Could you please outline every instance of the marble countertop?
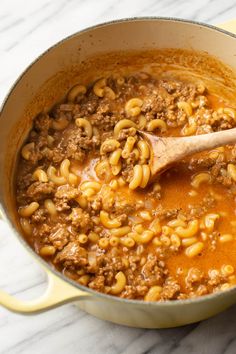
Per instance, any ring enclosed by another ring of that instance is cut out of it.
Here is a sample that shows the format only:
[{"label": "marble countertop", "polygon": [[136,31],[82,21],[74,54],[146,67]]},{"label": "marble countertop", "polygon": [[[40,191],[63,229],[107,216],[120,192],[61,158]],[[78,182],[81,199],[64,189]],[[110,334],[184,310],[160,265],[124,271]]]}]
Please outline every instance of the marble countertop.
[{"label": "marble countertop", "polygon": [[[158,330],[146,330],[123,327],[99,320],[75,308],[72,303],[39,315],[26,317],[11,313],[0,307],[0,354],[11,354],[23,353],[28,354],[68,354],[72,353],[113,354],[121,353],[134,354],[167,354],[232,354],[236,353],[236,306],[215,317],[203,322],[176,329]],[[135,0],[22,0],[0,0],[0,102],[2,101],[10,86],[21,72],[36,56],[61,39],[83,28],[102,22],[123,17],[144,16],[170,16],[202,21],[209,23],[216,24],[236,17],[236,0],[200,0],[196,1],[184,0]],[[0,220],[0,288],[22,299],[32,299],[42,293],[46,286],[45,276],[34,260],[30,257],[4,224]]]}]

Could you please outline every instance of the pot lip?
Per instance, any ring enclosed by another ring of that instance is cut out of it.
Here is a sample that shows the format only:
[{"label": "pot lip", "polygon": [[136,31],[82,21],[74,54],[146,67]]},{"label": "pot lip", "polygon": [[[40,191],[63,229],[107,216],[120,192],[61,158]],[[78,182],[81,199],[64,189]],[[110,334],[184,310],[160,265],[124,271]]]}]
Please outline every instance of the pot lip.
[{"label": "pot lip", "polygon": [[[161,302],[153,302],[141,300],[127,299],[114,296],[99,292],[82,285],[65,276],[50,265],[34,251],[20,234],[10,220],[1,201],[0,202],[0,216],[3,215],[3,221],[6,221],[8,225],[21,244],[29,251],[31,255],[49,271],[66,282],[75,287],[98,298],[105,299],[111,301],[116,301],[128,304],[161,307],[172,307],[177,305],[182,306],[193,304],[202,303],[217,297],[224,297],[226,293],[231,293],[236,292],[236,286],[226,290],[194,298],[179,300],[168,300]],[[236,35],[226,30],[217,27],[213,25],[201,22],[172,17],[146,16],[137,17],[123,18],[100,23],[98,24],[87,27],[68,36],[57,42],[48,48],[34,59],[18,77],[11,86],[8,91],[0,106],[0,124],[1,122],[1,115],[10,97],[17,85],[28,71],[45,55],[68,40],[81,34],[104,27],[107,27],[121,23],[131,22],[152,21],[174,22],[187,24],[207,28],[234,38],[236,38]]]}]

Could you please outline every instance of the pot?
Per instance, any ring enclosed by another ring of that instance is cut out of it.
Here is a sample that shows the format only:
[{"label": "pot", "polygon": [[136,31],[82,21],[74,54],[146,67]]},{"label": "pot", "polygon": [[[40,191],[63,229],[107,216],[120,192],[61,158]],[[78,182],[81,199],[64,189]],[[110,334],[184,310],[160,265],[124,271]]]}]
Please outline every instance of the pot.
[{"label": "pot", "polygon": [[[233,69],[236,69],[235,53],[236,49],[236,39],[235,35],[219,28],[195,22],[168,18],[133,18],[135,19],[120,20],[100,25],[84,30],[65,39],[52,47],[31,64],[16,82],[3,104],[0,117],[0,208],[3,218],[10,226],[14,234],[22,244],[40,264],[47,274],[48,278],[48,286],[44,295],[37,300],[26,302],[18,300],[0,290],[0,304],[12,311],[24,314],[33,314],[49,310],[69,302],[73,302],[83,310],[101,319],[128,326],[147,328],[164,328],[184,325],[205,319],[224,310],[236,302],[236,287],[226,291],[193,299],[161,302],[147,302],[136,300],[128,300],[99,293],[74,282],[52,268],[31,249],[21,235],[14,203],[13,173],[18,151],[31,126],[32,118],[46,106],[50,107],[53,103],[61,98],[78,76],[85,80],[84,62],[90,57],[96,55],[96,60],[91,62],[90,68],[86,72],[88,83],[94,72],[101,72],[106,70],[106,64],[103,60],[102,52],[126,51],[163,48],[172,48],[193,49],[207,52],[218,58]],[[222,26],[228,30],[236,33],[236,20]],[[110,56],[110,63],[116,64],[114,57]]]}]

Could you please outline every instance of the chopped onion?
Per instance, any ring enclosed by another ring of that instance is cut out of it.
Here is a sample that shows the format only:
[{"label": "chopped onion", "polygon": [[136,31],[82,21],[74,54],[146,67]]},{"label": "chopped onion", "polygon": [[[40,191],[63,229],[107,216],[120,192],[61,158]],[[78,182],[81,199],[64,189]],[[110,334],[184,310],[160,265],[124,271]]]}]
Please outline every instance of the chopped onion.
[{"label": "chopped onion", "polygon": [[144,221],[141,217],[137,216],[130,216],[128,217],[130,221],[131,220],[134,224],[145,222]]},{"label": "chopped onion", "polygon": [[88,252],[88,261],[91,267],[92,266],[96,266],[97,263],[96,252]]}]

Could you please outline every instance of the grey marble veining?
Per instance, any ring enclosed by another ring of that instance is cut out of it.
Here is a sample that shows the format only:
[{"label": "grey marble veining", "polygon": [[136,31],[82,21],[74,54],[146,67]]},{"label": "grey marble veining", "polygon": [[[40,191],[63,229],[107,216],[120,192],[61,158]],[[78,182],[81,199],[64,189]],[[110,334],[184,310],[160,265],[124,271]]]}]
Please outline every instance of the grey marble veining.
[{"label": "grey marble veining", "polygon": [[[175,329],[159,330],[146,330],[123,327],[99,320],[77,309],[72,303],[40,315],[25,317],[11,313],[0,307],[0,354],[7,354],[49,354],[53,353],[62,354],[78,353],[95,354],[168,354],[236,354],[236,306],[215,317],[203,322]],[[196,1],[176,0],[72,0],[0,0],[0,103],[11,85],[24,68],[40,53],[62,38],[83,28],[97,23],[124,17],[143,16],[163,16],[184,18],[211,23],[219,23],[236,17],[236,0],[200,0]],[[46,285],[45,276],[40,268],[22,247],[4,224],[0,221],[0,288],[22,299],[32,299],[42,293]]]}]

